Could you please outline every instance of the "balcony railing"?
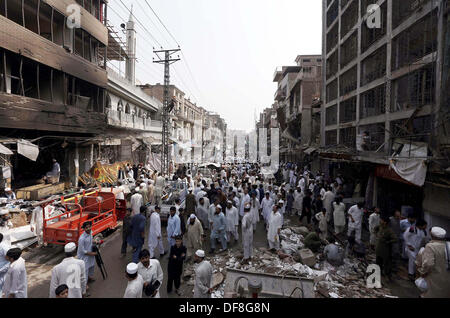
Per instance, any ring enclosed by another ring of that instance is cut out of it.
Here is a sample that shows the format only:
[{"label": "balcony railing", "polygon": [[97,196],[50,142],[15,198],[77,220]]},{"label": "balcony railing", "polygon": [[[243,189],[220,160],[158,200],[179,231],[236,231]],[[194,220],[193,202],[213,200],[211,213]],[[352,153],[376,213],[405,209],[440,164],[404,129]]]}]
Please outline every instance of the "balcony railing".
[{"label": "balcony railing", "polygon": [[154,120],[147,119],[122,112],[117,111],[113,110],[108,110],[108,124],[111,125],[120,127],[125,128],[141,130],[148,131],[161,130],[162,126],[162,122]]}]

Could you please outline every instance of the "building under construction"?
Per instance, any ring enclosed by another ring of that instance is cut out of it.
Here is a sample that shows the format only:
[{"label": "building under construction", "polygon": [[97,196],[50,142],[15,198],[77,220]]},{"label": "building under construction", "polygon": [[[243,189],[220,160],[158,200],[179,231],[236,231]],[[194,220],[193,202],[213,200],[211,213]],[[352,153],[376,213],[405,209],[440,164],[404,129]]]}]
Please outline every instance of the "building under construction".
[{"label": "building under construction", "polygon": [[339,172],[360,186],[355,188],[369,205],[377,206],[391,214],[395,208],[407,211],[412,207],[416,213],[435,225],[448,225],[450,221],[450,207],[449,148],[449,85],[448,81],[449,61],[449,0],[323,0],[323,60],[324,64],[321,127],[321,148],[319,156],[322,169],[334,176]]}]

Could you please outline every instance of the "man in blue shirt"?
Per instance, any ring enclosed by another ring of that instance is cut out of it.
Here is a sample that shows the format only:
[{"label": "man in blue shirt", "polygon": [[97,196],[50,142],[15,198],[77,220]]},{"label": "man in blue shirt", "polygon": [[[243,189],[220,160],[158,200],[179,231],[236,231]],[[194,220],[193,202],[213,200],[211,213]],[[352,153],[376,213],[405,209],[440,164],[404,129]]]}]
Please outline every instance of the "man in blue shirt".
[{"label": "man in blue shirt", "polygon": [[171,206],[170,211],[170,216],[167,223],[167,237],[169,245],[169,252],[171,247],[175,245],[175,238],[180,235],[181,235],[181,221],[178,215],[176,215],[176,208]]},{"label": "man in blue shirt", "polygon": [[92,282],[96,280],[93,279],[94,274],[95,264],[95,257],[97,254],[95,251],[94,253],[92,248],[93,244],[93,237],[91,232],[92,224],[91,222],[85,222],[82,227],[84,231],[79,238],[78,243],[77,258],[85,262],[86,277],[88,277],[88,282]]},{"label": "man in blue shirt", "polygon": [[226,231],[225,233],[226,227],[226,219],[224,214],[222,211],[222,207],[219,205],[216,206],[216,211],[213,217],[212,222],[212,226],[210,239],[211,243],[211,249],[210,253],[213,254],[216,246],[216,239],[219,239],[221,243],[222,247],[222,249],[218,252],[222,252],[226,250],[227,248]]},{"label": "man in blue shirt", "polygon": [[131,222],[130,229],[130,233],[127,240],[129,245],[133,246],[133,254],[132,259],[133,263],[139,263],[139,255],[142,249],[143,243],[144,245],[145,235],[146,218],[145,215],[146,211],[146,207],[142,206],[140,209],[140,213],[132,217]]}]

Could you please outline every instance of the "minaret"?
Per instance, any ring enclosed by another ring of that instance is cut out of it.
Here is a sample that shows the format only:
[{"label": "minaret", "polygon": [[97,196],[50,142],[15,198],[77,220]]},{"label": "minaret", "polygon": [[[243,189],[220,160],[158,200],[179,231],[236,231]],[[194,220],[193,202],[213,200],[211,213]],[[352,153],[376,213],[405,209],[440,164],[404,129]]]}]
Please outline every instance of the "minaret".
[{"label": "minaret", "polygon": [[131,8],[130,17],[126,27],[127,33],[127,50],[128,58],[126,62],[126,77],[134,87],[136,80],[136,75],[135,77],[136,69],[136,35],[135,24],[132,12],[133,8]]}]

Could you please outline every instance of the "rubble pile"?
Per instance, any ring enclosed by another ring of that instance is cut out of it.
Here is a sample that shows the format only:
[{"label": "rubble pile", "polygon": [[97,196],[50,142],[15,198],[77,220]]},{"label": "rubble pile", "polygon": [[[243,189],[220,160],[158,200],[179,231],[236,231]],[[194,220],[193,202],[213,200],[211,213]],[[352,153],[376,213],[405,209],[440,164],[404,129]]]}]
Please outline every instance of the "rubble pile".
[{"label": "rubble pile", "polygon": [[[241,263],[243,255],[230,250],[226,253],[215,255],[207,259],[213,266],[215,275],[222,274],[225,280],[227,268],[259,273],[266,273],[281,276],[294,276],[303,278],[314,279],[316,298],[368,298],[393,297],[388,289],[384,288],[378,289],[371,289],[366,287],[366,265],[358,259],[351,257],[344,258],[344,264],[340,266],[334,266],[327,262],[323,253],[323,245],[317,254],[312,253],[310,249],[305,249],[303,240],[309,229],[305,228],[287,227],[280,232],[281,242],[281,249],[278,253],[274,253],[265,248],[254,249],[254,254],[251,262],[245,265]],[[184,276],[190,286],[194,286],[194,264],[189,264],[185,270]],[[212,298],[223,298],[224,292],[224,283],[218,285],[213,294]],[[303,254],[314,255],[306,260],[302,259]],[[372,261],[373,256],[367,256],[368,260]]]}]

